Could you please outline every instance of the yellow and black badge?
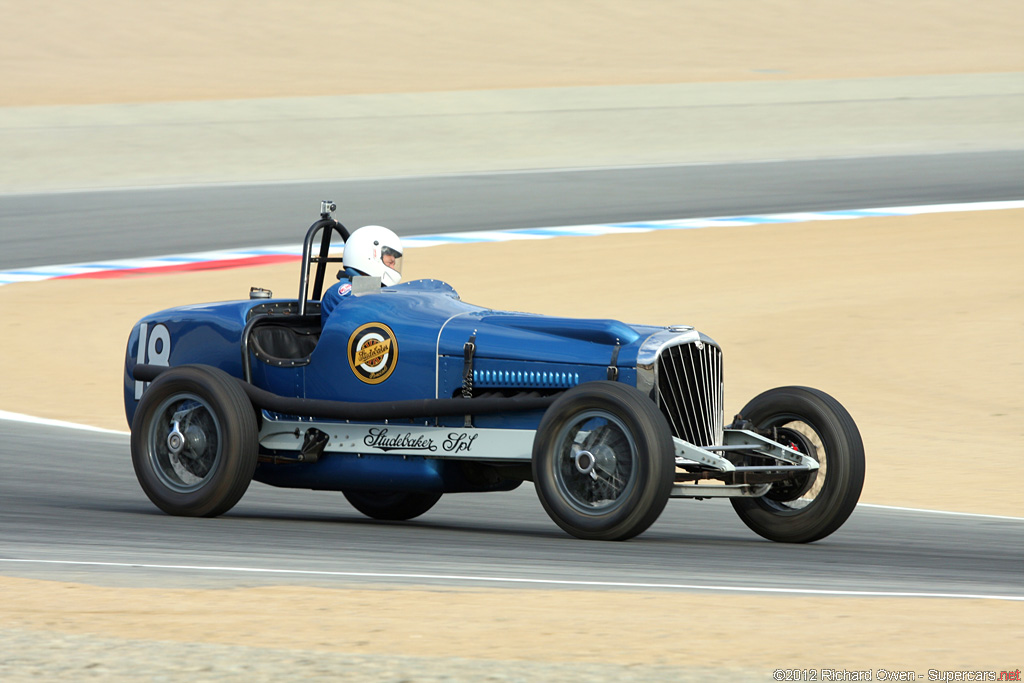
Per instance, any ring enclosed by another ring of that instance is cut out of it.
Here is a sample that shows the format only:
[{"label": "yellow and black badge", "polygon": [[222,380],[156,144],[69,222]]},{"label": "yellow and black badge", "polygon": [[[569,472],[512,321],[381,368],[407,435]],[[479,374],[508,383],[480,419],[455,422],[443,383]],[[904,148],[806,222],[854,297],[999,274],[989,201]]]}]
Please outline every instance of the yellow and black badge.
[{"label": "yellow and black badge", "polygon": [[389,377],[395,368],[398,358],[398,345],[393,331],[382,323],[373,322],[362,325],[353,332],[348,343],[348,358],[351,369],[360,380],[369,384],[381,383]]}]

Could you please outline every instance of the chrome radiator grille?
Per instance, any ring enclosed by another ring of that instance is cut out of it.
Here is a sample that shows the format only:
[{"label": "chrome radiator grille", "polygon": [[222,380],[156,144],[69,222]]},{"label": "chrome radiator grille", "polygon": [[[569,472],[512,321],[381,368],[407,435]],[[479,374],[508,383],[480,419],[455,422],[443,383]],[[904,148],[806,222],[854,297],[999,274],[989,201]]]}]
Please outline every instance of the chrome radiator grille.
[{"label": "chrome radiator grille", "polygon": [[723,441],[724,421],[722,354],[717,346],[699,341],[664,348],[658,356],[656,376],[657,400],[659,407],[668,418],[674,436],[698,446],[722,445]]}]

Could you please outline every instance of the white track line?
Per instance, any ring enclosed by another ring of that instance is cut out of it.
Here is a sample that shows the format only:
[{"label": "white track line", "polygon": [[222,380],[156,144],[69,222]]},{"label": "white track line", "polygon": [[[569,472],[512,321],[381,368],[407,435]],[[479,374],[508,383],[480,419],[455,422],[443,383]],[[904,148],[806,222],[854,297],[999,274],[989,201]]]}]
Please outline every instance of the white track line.
[{"label": "white track line", "polygon": [[1020,517],[953,511],[948,511],[884,505],[874,504],[859,503],[858,507],[874,508],[876,509],[922,513],[962,516],[987,519],[1017,521],[1024,521],[1024,517]]},{"label": "white track line", "polygon": [[107,429],[82,424],[32,416],[28,415],[0,410],[0,420],[5,420],[33,424],[102,433],[125,435],[130,435],[130,432]]},{"label": "white track line", "polygon": [[1024,596],[977,593],[956,593],[913,591],[871,591],[783,588],[748,586],[728,586],[709,584],[698,584],[536,579],[513,577],[487,577],[466,575],[304,570],[222,566],[178,565],[58,560],[44,560],[0,558],[0,562],[114,568],[190,571],[332,577],[343,578],[462,581],[475,583],[565,586],[593,588],[648,589],[722,592],[737,593],[759,593],[814,596],[890,598],[927,598],[989,600],[1024,602]]}]

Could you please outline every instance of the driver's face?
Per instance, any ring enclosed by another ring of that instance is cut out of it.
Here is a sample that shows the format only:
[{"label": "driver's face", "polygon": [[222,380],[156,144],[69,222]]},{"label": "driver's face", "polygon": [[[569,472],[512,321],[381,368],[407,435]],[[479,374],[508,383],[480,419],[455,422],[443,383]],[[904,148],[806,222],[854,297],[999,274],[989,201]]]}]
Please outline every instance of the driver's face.
[{"label": "driver's face", "polygon": [[393,268],[396,262],[396,259],[394,255],[386,253],[382,255],[382,261],[384,265],[390,268]]}]

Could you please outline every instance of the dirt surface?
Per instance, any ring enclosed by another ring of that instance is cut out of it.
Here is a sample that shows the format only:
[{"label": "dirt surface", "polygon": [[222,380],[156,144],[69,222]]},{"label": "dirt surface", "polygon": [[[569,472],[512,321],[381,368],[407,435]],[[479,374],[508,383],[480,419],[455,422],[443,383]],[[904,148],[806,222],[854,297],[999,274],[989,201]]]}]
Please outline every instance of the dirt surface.
[{"label": "dirt surface", "polygon": [[[424,249],[409,252],[407,276],[450,280],[467,300],[496,307],[641,322],[694,324],[725,347],[728,411],[767,387],[793,383],[823,387],[847,405],[863,430],[869,465],[864,501],[1019,516],[1020,439],[1024,434],[1024,365],[1019,357],[1024,305],[1022,211],[705,230]],[[764,1],[639,3],[310,2],[18,2],[0,0],[0,107],[596,85],[853,78],[1024,71],[1024,9],[1018,0],[993,0],[980,7],[957,0],[841,2]],[[109,678],[113,666],[126,675],[158,669],[191,678],[296,678],[296,672],[382,680],[484,678],[484,671],[461,668],[472,659],[494,680],[686,678],[689,671],[712,677],[768,678],[773,668],[1019,668],[1020,602],[749,597],[612,592],[509,591],[275,588],[204,591],[125,590],[0,577],[0,679]],[[0,287],[0,310],[5,313],[0,409],[125,429],[119,390],[124,347],[131,324],[145,313],[179,304],[244,296],[250,284],[290,295],[297,285],[297,265],[119,280],[70,280]],[[966,450],[1001,475],[984,476],[957,469]],[[593,654],[624,669],[588,669]],[[581,610],[616,618],[570,619]],[[274,645],[259,654],[247,645],[269,641]],[[330,670],[327,654],[349,657]],[[263,665],[265,653],[286,653]]]},{"label": "dirt surface", "polygon": [[1024,71],[1024,51],[1020,48],[1024,11],[1016,0],[988,0],[983,10],[958,0],[917,0],[909,2],[823,0],[809,4],[800,0],[740,1],[724,6],[704,0],[619,2],[575,0],[557,2],[503,0],[484,4],[463,0],[420,2],[403,0],[326,3],[313,0],[234,0],[212,4],[194,1],[141,3],[123,0],[82,3],[54,0],[30,4],[0,0],[0,64],[11,65],[3,72],[0,105],[136,102],[449,90],[782,79],[834,78],[1011,71]]},{"label": "dirt surface", "polygon": [[[1015,669],[1019,663],[1018,638],[1024,603],[948,600],[782,597],[731,597],[653,592],[430,589],[324,589],[293,587],[244,588],[232,590],[129,590],[0,577],[2,629],[47,629],[57,622],[62,632],[129,639],[158,636],[170,650],[195,641],[238,646],[267,642],[275,648],[327,653],[342,652],[364,655],[401,653],[405,656],[523,662],[658,668],[666,680],[698,668],[741,669],[753,680],[767,680],[772,669],[810,668],[912,670],[925,674],[928,669]],[[788,615],[785,640],[800,646],[780,649],[779,637],[762,630],[781,614]],[[953,613],[958,633],[956,647],[949,647]]]}]

